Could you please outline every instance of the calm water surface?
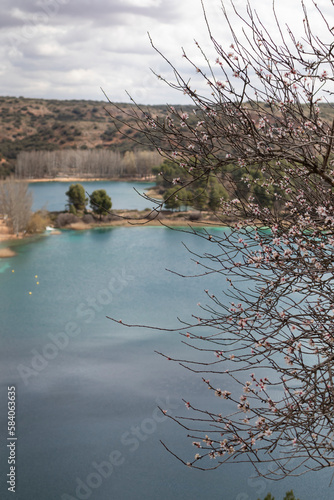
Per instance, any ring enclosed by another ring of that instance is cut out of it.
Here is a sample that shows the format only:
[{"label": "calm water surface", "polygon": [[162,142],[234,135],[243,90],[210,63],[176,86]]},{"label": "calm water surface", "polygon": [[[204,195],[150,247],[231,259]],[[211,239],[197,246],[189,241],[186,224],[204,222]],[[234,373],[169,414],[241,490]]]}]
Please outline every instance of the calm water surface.
[{"label": "calm water surface", "polygon": [[[0,363],[0,429],[1,499],[40,500],[94,499],[99,500],[205,500],[209,497],[218,500],[244,500],[262,498],[270,491],[280,500],[291,487],[301,500],[334,498],[328,475],[320,474],[274,483],[261,479],[252,479],[252,468],[247,465],[222,467],[217,471],[204,473],[186,468],[162,447],[160,439],[186,460],[197,452],[186,438],[186,432],[173,422],[164,420],[156,408],[160,405],[174,415],[190,416],[181,399],[185,398],[197,405],[224,404],[203,387],[200,377],[157,355],[155,351],[181,357],[197,356],[183,345],[178,335],[135,327],[130,329],[110,320],[107,315],[128,323],[177,326],[177,316],[187,319],[197,310],[197,303],[206,301],[203,289],[208,288],[217,295],[226,285],[216,276],[194,279],[184,279],[164,270],[168,268],[185,273],[197,273],[197,268],[180,242],[185,241],[196,253],[206,249],[204,240],[160,227],[129,227],[63,233],[16,246],[18,257],[0,261],[1,340]],[[16,385],[17,399],[17,494],[7,492],[5,475],[8,470],[6,440],[7,386]]]},{"label": "calm water surface", "polygon": [[84,187],[86,192],[90,194],[95,190],[100,189],[105,189],[107,193],[112,199],[112,209],[134,209],[143,210],[146,208],[152,208],[153,204],[137,194],[135,190],[140,193],[144,193],[146,189],[153,186],[153,183],[139,182],[130,182],[94,181],[86,182],[74,181],[72,182],[38,182],[29,184],[29,189],[33,195],[33,211],[45,208],[50,211],[60,211],[64,210],[68,200],[65,194],[71,184],[80,183]]}]

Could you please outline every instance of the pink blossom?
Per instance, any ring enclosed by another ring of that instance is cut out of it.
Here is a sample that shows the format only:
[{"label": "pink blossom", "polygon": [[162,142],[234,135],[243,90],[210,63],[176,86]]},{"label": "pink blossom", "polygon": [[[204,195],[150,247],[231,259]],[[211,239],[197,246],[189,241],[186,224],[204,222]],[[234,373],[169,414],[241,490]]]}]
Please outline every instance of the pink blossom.
[{"label": "pink blossom", "polygon": [[226,84],[225,82],[218,81],[216,82],[217,86],[217,87],[222,88],[223,88],[227,85]]},{"label": "pink blossom", "polygon": [[324,206],[320,206],[317,208],[317,212],[319,215],[326,216],[327,214],[326,208]]}]

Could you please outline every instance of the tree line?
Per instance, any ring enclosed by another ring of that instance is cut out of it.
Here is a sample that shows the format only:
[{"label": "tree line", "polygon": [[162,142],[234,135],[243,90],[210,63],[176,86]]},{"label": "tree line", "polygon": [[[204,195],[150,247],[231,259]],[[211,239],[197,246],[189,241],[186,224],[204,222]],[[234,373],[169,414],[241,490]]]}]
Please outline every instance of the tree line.
[{"label": "tree line", "polygon": [[[261,206],[272,207],[274,203],[273,198],[274,188],[270,183],[267,175],[261,171],[260,165],[255,164],[250,166],[247,172],[242,172],[238,165],[232,164],[220,165],[219,172],[215,172],[209,175],[199,176],[195,181],[190,173],[183,164],[169,159],[166,159],[161,166],[153,168],[152,172],[156,174],[156,181],[159,193],[163,196],[165,208],[174,209],[192,207],[200,211],[205,210],[218,211],[223,201],[231,200],[237,197],[241,199],[246,203],[255,199]],[[275,202],[278,208],[279,203]]]},{"label": "tree line", "polygon": [[67,149],[58,151],[30,151],[20,152],[17,158],[15,172],[15,176],[20,179],[29,178],[50,178],[66,176],[73,177],[77,177],[81,176],[89,178],[124,178],[131,177],[142,178],[149,177],[152,172],[152,168],[158,166],[163,161],[157,151],[129,151],[122,155],[117,151],[113,151],[105,149],[93,149],[85,150]]}]

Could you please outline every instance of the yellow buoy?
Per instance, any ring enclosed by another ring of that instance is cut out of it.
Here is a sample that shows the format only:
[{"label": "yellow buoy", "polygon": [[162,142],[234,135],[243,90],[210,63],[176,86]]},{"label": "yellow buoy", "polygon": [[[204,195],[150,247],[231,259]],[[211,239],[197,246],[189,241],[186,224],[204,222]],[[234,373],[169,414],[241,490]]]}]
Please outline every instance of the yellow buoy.
[{"label": "yellow buoy", "polygon": [[12,273],[16,272],[14,271],[16,270],[12,270]]},{"label": "yellow buoy", "polygon": [[37,285],[39,285],[39,282],[36,282]]},{"label": "yellow buoy", "polygon": [[38,275],[35,275],[35,278],[38,278]]},{"label": "yellow buoy", "polygon": [[29,294],[30,295],[33,293],[30,291]]}]

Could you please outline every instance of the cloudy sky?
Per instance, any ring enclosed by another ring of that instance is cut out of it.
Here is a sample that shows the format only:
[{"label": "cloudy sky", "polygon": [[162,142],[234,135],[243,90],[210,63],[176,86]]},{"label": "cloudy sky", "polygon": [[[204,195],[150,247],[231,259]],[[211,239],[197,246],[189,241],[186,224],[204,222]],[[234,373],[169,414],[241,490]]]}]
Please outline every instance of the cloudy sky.
[{"label": "cloudy sky", "polygon": [[[1,0],[0,11],[0,95],[65,99],[85,99],[104,100],[101,86],[113,101],[128,102],[126,89],[137,102],[148,104],[175,103],[186,103],[186,97],[171,89],[152,75],[150,68],[168,79],[173,79],[170,67],[151,47],[147,33],[151,34],[155,44],[186,78],[191,78],[196,84],[196,74],[182,57],[181,46],[200,64],[199,54],[194,44],[194,38],[210,53],[210,47],[202,12],[200,0]],[[222,43],[229,44],[230,38],[221,10],[220,0],[204,0],[209,20],[216,38]],[[282,21],[299,30],[297,19],[302,20],[299,0],[275,0]],[[266,23],[271,24],[271,0],[251,0]],[[318,4],[329,11],[331,0],[319,0]],[[244,8],[246,0],[234,0],[237,8]],[[231,11],[228,0],[226,0],[227,9]],[[306,4],[311,5],[311,0],[306,0]]]}]

